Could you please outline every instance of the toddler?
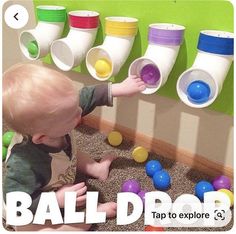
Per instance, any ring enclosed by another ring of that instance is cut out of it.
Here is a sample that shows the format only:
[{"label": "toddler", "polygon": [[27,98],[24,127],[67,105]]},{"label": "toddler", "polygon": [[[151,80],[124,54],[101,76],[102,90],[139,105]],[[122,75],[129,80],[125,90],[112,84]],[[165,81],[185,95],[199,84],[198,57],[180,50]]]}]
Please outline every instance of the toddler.
[{"label": "toddler", "polygon": [[[135,76],[127,77],[123,82],[115,84],[105,83],[93,86],[85,87],[78,91],[76,89],[73,82],[66,76],[54,70],[37,65],[29,64],[19,64],[14,66],[4,73],[3,78],[3,117],[9,126],[16,132],[8,149],[6,164],[6,172],[4,177],[3,188],[4,201],[7,193],[14,191],[20,191],[25,192],[30,195],[33,201],[30,209],[34,214],[42,192],[55,191],[56,197],[59,205],[63,213],[64,201],[64,195],[66,191],[73,191],[77,193],[77,207],[81,207],[85,205],[87,188],[84,182],[75,184],[76,171],[78,170],[88,175],[103,181],[107,179],[110,165],[116,156],[110,153],[104,156],[100,162],[96,162],[85,153],[81,152],[77,149],[74,134],[76,129],[79,125],[82,117],[88,114],[97,106],[112,106],[113,101],[113,97],[125,96],[129,96],[142,91],[145,89],[145,84],[141,79]],[[39,225],[33,224],[16,227],[16,230],[22,231],[71,230],[89,230],[90,224],[72,224],[52,225],[49,221],[44,225]],[[115,217],[116,211],[116,203],[112,202],[98,204],[98,211],[104,211],[109,218]]]}]

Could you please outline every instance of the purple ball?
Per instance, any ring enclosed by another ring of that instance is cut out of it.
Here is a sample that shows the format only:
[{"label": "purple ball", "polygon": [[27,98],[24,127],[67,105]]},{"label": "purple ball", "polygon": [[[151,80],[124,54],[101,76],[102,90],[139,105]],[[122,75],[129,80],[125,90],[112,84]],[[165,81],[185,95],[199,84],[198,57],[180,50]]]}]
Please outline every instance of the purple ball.
[{"label": "purple ball", "polygon": [[145,194],[148,192],[145,190],[141,190],[138,194],[138,195],[142,200],[143,204],[145,204]]},{"label": "purple ball", "polygon": [[148,64],[144,66],[141,70],[140,75],[142,80],[148,85],[157,85],[158,80],[159,82],[160,77],[160,73],[159,69],[154,65],[152,64]]},{"label": "purple ball", "polygon": [[231,187],[231,183],[229,178],[223,175],[217,177],[213,180],[212,184],[215,190],[224,189],[228,189],[229,191]]},{"label": "purple ball", "polygon": [[138,181],[134,179],[132,179],[125,181],[122,185],[121,192],[131,192],[137,194],[140,192],[141,188],[141,187]]}]

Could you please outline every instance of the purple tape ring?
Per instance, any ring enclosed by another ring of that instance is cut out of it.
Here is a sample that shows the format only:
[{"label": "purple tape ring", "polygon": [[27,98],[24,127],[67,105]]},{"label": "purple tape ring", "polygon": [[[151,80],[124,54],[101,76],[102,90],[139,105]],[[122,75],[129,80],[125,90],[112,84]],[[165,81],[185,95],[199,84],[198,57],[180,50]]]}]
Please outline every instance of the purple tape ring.
[{"label": "purple tape ring", "polygon": [[149,26],[149,28],[148,39],[149,43],[165,45],[179,45],[182,43],[184,36],[184,32],[185,28],[182,26],[178,26],[171,24],[160,24],[160,28],[158,28],[159,24],[153,24]]}]

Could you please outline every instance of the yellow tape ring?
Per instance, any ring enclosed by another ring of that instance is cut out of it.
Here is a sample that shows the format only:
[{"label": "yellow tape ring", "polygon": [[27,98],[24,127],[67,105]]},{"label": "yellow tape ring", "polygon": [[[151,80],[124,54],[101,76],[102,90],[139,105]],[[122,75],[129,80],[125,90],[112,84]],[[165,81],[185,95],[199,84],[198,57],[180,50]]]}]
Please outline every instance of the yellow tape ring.
[{"label": "yellow tape ring", "polygon": [[124,36],[134,36],[137,34],[138,28],[138,21],[136,18],[124,17],[107,17],[105,23],[105,31],[107,35]]}]

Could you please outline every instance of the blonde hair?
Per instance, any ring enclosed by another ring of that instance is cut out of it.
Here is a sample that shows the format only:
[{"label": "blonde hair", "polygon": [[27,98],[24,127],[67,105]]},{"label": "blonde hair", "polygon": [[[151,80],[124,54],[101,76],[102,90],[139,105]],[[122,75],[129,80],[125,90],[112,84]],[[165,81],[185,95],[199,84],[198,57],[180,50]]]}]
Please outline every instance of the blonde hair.
[{"label": "blonde hair", "polygon": [[11,128],[20,133],[32,135],[37,131],[45,129],[49,126],[60,113],[63,110],[65,102],[75,102],[77,98],[77,94],[72,81],[64,75],[54,70],[37,65],[31,64],[17,64],[3,74],[3,118]]}]

